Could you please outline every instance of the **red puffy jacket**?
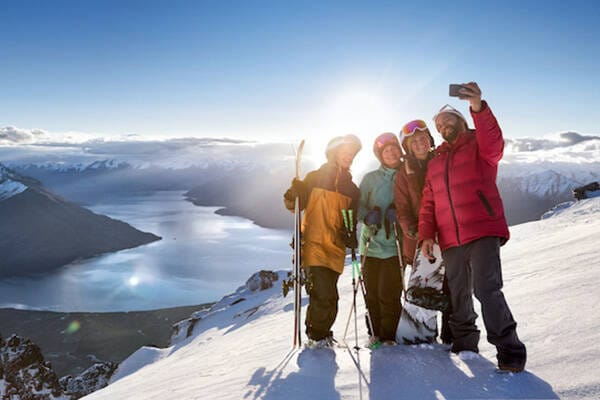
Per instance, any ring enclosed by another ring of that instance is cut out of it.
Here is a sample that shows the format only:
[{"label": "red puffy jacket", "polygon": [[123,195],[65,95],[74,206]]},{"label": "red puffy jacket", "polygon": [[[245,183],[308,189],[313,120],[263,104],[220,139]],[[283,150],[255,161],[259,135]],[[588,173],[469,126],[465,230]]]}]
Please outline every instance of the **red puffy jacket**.
[{"label": "red puffy jacket", "polygon": [[502,244],[510,237],[502,203],[496,182],[498,163],[502,157],[504,144],[500,127],[487,103],[483,102],[481,111],[477,113],[471,112],[475,125],[475,132],[471,131],[459,133],[457,139],[452,145],[446,141],[436,149],[437,156],[429,162],[419,217],[419,240],[434,239],[436,234],[442,250],[453,247],[463,245],[483,237],[494,236],[502,238]]}]

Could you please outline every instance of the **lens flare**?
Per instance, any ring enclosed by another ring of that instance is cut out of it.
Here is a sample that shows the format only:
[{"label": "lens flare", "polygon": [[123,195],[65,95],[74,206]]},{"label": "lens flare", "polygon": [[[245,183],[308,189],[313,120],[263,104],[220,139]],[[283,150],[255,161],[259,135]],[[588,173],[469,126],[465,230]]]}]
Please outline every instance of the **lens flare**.
[{"label": "lens flare", "polygon": [[79,321],[75,320],[71,322],[70,323],[65,331],[68,334],[73,334],[75,333],[80,329],[81,325]]}]

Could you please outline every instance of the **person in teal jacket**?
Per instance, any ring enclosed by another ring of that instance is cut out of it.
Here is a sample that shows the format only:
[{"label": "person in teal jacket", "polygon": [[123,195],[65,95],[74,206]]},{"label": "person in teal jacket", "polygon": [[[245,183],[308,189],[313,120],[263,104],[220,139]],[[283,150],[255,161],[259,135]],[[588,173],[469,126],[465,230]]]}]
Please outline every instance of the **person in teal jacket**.
[{"label": "person in teal jacket", "polygon": [[[392,133],[384,133],[375,140],[373,150],[381,164],[379,168],[366,174],[360,183],[360,196],[358,214],[359,220],[363,222],[360,240],[360,251],[363,261],[363,273],[367,296],[367,305],[373,328],[370,341],[374,343],[380,341],[384,344],[391,345],[395,344],[396,330],[401,311],[401,303],[402,279],[399,259],[396,246],[392,223],[396,221],[394,202],[394,185],[396,174],[396,169],[400,164],[402,154],[400,144],[396,135]],[[369,245],[367,250],[367,241]]]}]

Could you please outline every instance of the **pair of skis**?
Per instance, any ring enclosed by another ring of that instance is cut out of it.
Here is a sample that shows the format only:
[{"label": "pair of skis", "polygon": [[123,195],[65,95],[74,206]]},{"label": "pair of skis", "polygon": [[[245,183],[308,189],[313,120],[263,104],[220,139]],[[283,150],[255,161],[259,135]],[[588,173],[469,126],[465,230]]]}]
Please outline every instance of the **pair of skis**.
[{"label": "pair of skis", "polygon": [[[301,335],[301,303],[302,299],[301,292],[301,216],[300,200],[299,197],[295,197],[294,224],[294,229],[293,248],[294,252],[293,257],[293,274],[292,274],[294,298],[294,322],[293,347],[297,348],[301,347],[302,340]],[[296,179],[300,179],[300,167],[302,151],[304,146],[304,139],[300,143],[296,152],[295,173]]]}]

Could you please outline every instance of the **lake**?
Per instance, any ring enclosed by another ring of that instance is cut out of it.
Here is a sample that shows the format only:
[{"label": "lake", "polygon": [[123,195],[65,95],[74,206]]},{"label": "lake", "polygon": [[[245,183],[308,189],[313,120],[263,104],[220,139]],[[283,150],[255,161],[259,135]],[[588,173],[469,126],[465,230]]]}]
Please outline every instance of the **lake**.
[{"label": "lake", "polygon": [[127,222],[138,229],[162,236],[162,240],[143,246],[72,263],[49,275],[32,278],[13,278],[0,280],[0,307],[26,308],[59,311],[91,311],[98,312],[144,310],[205,303],[218,300],[242,285],[255,272],[261,269],[291,269],[290,232],[263,228],[244,218],[216,215],[217,207],[198,207],[185,200],[181,191],[173,192],[158,192],[151,195],[129,197],[87,207],[94,212]]}]

